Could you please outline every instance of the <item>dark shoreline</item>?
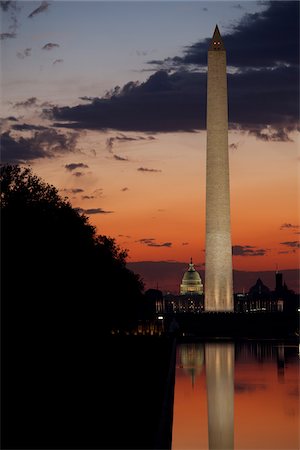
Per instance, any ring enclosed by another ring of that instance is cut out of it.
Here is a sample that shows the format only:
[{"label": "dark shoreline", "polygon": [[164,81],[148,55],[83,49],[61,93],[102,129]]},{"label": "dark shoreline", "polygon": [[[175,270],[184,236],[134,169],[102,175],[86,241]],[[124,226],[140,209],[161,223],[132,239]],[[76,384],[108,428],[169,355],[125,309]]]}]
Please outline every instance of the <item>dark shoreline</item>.
[{"label": "dark shoreline", "polygon": [[13,449],[121,449],[125,450],[150,449],[170,449],[172,440],[173,408],[177,343],[231,342],[240,343],[258,342],[274,344],[287,343],[298,345],[299,341],[297,316],[284,314],[205,313],[197,315],[175,315],[180,327],[176,336],[166,333],[159,336],[125,334],[115,335],[99,335],[95,341],[85,340],[83,346],[78,340],[70,341],[64,352],[58,349],[57,355],[51,342],[39,345],[40,353],[33,347],[21,347],[18,355],[4,355],[5,371],[2,375],[2,385],[3,389],[2,408],[2,448]]}]

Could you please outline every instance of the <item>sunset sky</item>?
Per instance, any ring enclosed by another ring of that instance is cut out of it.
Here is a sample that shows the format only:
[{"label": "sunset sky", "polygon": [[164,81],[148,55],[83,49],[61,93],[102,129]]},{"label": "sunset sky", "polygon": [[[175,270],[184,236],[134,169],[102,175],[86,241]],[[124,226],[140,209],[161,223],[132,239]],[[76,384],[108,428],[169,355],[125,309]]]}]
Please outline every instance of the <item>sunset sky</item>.
[{"label": "sunset sky", "polygon": [[233,265],[236,270],[250,271],[296,269],[299,264],[299,61],[299,3],[285,1],[263,2],[165,1],[109,2],[51,1],[47,2],[1,1],[1,129],[1,163],[31,164],[34,172],[59,189],[61,195],[68,196],[72,204],[87,214],[99,233],[114,237],[119,245],[129,251],[128,261],[171,261],[188,262],[191,256],[198,267],[203,269],[205,258],[205,163],[206,139],[205,124],[207,47],[217,22],[227,50],[229,107],[229,142]]}]

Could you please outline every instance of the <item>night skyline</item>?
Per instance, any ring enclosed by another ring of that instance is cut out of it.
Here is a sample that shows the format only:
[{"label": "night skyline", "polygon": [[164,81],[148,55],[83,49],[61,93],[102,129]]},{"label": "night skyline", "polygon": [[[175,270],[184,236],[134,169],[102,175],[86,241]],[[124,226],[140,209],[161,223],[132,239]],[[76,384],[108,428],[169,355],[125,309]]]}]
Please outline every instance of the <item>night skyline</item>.
[{"label": "night skyline", "polygon": [[230,171],[231,175],[231,212],[234,270],[255,271],[296,269],[299,263],[299,213],[297,199],[298,180],[297,174],[299,135],[298,130],[299,2],[135,2],[5,2],[1,3],[2,35],[2,127],[1,150],[3,163],[30,163],[37,174],[58,188],[63,196],[68,195],[73,206],[86,213],[99,233],[114,237],[120,246],[129,250],[129,262],[160,261],[188,262],[192,255],[197,265],[204,264],[205,212],[205,141],[206,51],[214,26],[218,23],[227,50],[228,66]]}]

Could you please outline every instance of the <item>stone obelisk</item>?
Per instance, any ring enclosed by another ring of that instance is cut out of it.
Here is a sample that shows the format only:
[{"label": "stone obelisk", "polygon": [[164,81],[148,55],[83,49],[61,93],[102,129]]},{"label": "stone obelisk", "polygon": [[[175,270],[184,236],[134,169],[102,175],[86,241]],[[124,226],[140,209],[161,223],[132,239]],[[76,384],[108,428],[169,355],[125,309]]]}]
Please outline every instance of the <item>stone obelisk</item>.
[{"label": "stone obelisk", "polygon": [[207,149],[206,172],[206,242],[205,277],[205,311],[233,311],[232,251],[231,238],[230,213],[229,172],[228,147],[228,108],[226,62],[226,51],[217,25],[208,51],[207,103]]}]

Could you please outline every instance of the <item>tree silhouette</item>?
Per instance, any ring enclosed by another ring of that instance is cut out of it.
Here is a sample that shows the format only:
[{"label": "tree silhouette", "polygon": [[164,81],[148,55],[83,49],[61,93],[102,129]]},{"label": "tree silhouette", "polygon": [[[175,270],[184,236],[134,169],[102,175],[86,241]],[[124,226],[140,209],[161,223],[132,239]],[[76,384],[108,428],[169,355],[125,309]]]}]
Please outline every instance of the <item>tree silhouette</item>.
[{"label": "tree silhouette", "polygon": [[71,333],[76,340],[80,334],[88,334],[92,337],[109,332],[114,326],[127,329],[135,325],[143,286],[140,277],[126,268],[126,252],[120,249],[112,238],[96,235],[95,228],[88,223],[88,218],[71,207],[67,199],[61,199],[55,187],[45,183],[28,168],[8,165],[1,167],[0,182],[1,186],[2,258],[2,310],[4,315],[5,329],[16,340],[21,333],[26,340],[31,335],[46,340],[56,338],[63,339]]},{"label": "tree silhouette", "polygon": [[[19,448],[37,448],[42,448],[49,432],[49,427],[54,417],[64,421],[64,429],[56,423],[52,442],[63,437],[67,440],[73,428],[72,422],[85,424],[81,432],[85,435],[94,412],[90,399],[97,388],[96,374],[101,374],[103,362],[99,356],[104,345],[109,355],[111,329],[116,328],[126,331],[135,327],[142,299],[143,284],[138,276],[126,268],[126,251],[120,249],[112,238],[96,234],[95,228],[89,224],[87,217],[72,208],[68,200],[60,197],[56,188],[44,182],[27,167],[4,165],[0,171],[1,195],[1,295],[2,352],[3,420],[2,427],[5,444],[12,442]],[[89,416],[85,416],[85,408],[90,408]],[[89,392],[89,397],[85,398],[85,392]]]}]

